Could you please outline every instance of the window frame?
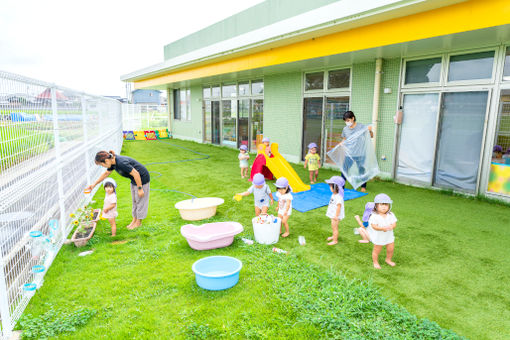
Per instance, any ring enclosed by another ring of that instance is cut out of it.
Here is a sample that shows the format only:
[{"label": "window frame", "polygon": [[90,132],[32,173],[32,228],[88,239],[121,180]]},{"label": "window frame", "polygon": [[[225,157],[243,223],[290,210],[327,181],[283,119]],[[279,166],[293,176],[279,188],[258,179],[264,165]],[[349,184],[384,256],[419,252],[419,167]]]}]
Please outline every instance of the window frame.
[{"label": "window frame", "polygon": [[[496,74],[497,63],[498,57],[498,48],[492,47],[494,48],[484,48],[471,50],[467,50],[451,52],[446,54],[446,64],[444,68],[444,86],[470,85],[477,85],[494,84],[496,80],[495,78]],[[459,80],[449,81],[448,78],[450,67],[450,60],[452,56],[466,55],[470,54],[474,54],[484,52],[488,52],[490,51],[494,52],[492,66],[492,70],[490,78]]]},{"label": "window frame", "polygon": [[[335,93],[339,93],[343,94],[347,92],[350,94],[352,87],[352,65],[347,66],[335,66],[326,68],[305,70],[302,74],[302,93],[306,95],[311,94],[315,94],[328,93],[326,94]],[[346,70],[349,69],[349,83],[348,87],[328,89],[329,85],[329,71],[335,71]],[[323,83],[324,85],[322,89],[306,90],[306,75],[313,73],[318,73],[323,72]]]},{"label": "window frame", "polygon": [[[445,54],[433,54],[431,55],[423,56],[408,58],[403,58],[402,74],[401,79],[401,85],[400,83],[401,88],[409,89],[412,88],[424,88],[437,87],[442,85],[444,78],[445,58]],[[405,80],[407,68],[407,61],[416,61],[429,59],[438,58],[439,56],[441,59],[441,64],[439,82],[429,82],[406,84]]]}]

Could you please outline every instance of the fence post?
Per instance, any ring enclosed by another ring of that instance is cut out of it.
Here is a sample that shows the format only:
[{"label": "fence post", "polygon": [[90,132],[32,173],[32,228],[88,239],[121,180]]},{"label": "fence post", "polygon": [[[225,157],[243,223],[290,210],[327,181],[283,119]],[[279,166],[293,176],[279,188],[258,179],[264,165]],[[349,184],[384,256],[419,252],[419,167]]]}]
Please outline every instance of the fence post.
[{"label": "fence post", "polygon": [[4,268],[5,268],[3,257],[3,254],[0,258],[0,314],[2,325],[2,338],[7,339],[11,336],[12,330],[10,310],[9,305],[9,301]]},{"label": "fence post", "polygon": [[[52,86],[51,91],[53,126],[55,145],[55,152],[57,167],[57,181],[59,201],[60,213],[60,224],[63,229],[68,224],[66,224],[65,199],[63,187],[62,162],[61,156],[60,139],[59,133],[58,110],[56,96],[56,88]],[[63,235],[67,236],[67,233],[64,232]]]},{"label": "fence post", "polygon": [[86,102],[85,97],[83,94],[81,97],[82,114],[83,132],[83,142],[85,149],[85,157],[86,171],[87,185],[90,185],[91,183],[90,165],[89,158],[88,135],[87,126],[87,117]]}]

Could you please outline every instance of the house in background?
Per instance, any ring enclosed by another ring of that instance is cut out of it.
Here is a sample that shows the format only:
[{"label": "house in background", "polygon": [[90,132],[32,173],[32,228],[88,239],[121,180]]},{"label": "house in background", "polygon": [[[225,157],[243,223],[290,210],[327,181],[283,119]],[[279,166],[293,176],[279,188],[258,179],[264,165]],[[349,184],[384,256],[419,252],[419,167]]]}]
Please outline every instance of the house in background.
[{"label": "house in background", "polygon": [[138,89],[133,91],[132,92],[132,103],[135,104],[161,105],[161,91],[148,89],[149,90],[143,89]]},{"label": "house in background", "polygon": [[[268,0],[165,46],[163,62],[123,76],[121,80],[134,83],[134,88],[167,90],[173,137],[233,147],[245,145],[253,152],[263,136],[279,143],[281,154],[290,161],[301,162],[311,141],[319,145],[321,158],[326,165],[334,167],[326,153],[340,142],[344,123],[341,116],[348,109],[354,111],[359,122],[373,125],[377,155],[382,174],[402,183],[485,195],[510,200],[510,167],[502,155],[510,146],[510,0],[370,0]],[[503,151],[493,153],[493,148]]]}]

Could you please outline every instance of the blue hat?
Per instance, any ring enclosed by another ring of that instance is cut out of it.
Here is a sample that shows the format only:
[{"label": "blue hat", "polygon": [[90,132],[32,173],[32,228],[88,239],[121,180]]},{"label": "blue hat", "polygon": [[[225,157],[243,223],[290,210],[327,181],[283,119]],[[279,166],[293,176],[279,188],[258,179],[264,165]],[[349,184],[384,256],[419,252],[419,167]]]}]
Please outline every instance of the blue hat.
[{"label": "blue hat", "polygon": [[365,209],[362,220],[364,222],[368,222],[370,216],[374,210],[375,206],[375,203],[373,202],[369,202],[365,204]]},{"label": "blue hat", "polygon": [[315,143],[311,143],[308,145],[308,149],[317,148],[317,144]]},{"label": "blue hat", "polygon": [[376,195],[374,199],[374,203],[379,204],[391,204],[393,203],[390,197],[387,195],[383,193]]},{"label": "blue hat", "polygon": [[270,139],[268,137],[264,137],[262,140],[263,143],[268,142],[270,142]]},{"label": "blue hat", "polygon": [[288,180],[284,177],[281,177],[276,181],[275,186],[278,188],[287,188],[289,184]]},{"label": "blue hat", "polygon": [[264,175],[260,174],[262,173],[258,173],[253,176],[253,184],[256,185],[261,185],[265,184],[265,180]]},{"label": "blue hat", "polygon": [[241,145],[239,149],[242,150],[247,151],[247,149],[248,149],[246,145]]}]

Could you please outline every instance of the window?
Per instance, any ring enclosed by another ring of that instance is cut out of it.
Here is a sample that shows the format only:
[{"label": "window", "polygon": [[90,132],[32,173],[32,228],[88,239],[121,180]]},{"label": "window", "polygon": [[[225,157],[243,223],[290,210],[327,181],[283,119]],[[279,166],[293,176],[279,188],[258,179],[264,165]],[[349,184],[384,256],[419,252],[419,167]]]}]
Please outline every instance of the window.
[{"label": "window", "polygon": [[212,87],[212,97],[216,97],[214,98],[220,97],[220,86],[218,85]]},{"label": "window", "polygon": [[174,99],[174,119],[179,120],[191,120],[191,110],[190,89],[173,89]]},{"label": "window", "polygon": [[494,51],[489,51],[485,52],[481,52],[461,55],[450,56],[450,61],[448,75],[448,81],[457,81],[477,79],[488,79],[492,78],[492,73],[494,57]]},{"label": "window", "polygon": [[324,87],[324,73],[322,72],[317,72],[315,73],[309,73],[305,75],[305,91],[314,90],[322,90]]},{"label": "window", "polygon": [[330,89],[349,88],[350,80],[350,69],[345,69],[341,70],[333,70],[328,72],[328,89]]},{"label": "window", "polygon": [[238,90],[239,96],[247,96],[250,94],[249,89],[249,82],[240,82],[238,85]]},{"label": "window", "polygon": [[203,99],[207,99],[211,97],[211,88],[209,87],[204,87],[203,90]]},{"label": "window", "polygon": [[236,97],[236,85],[234,84],[224,84],[222,88],[222,97],[225,98]]},{"label": "window", "polygon": [[408,61],[406,63],[405,80],[405,84],[428,83],[437,83],[440,81],[441,65],[442,57],[438,57],[436,58],[424,59],[420,60]]},{"label": "window", "polygon": [[263,94],[264,92],[264,84],[262,80],[255,80],[257,81],[252,81],[252,95]]},{"label": "window", "polygon": [[510,47],[507,47],[506,52],[504,70],[504,79],[506,80],[510,80]]}]

